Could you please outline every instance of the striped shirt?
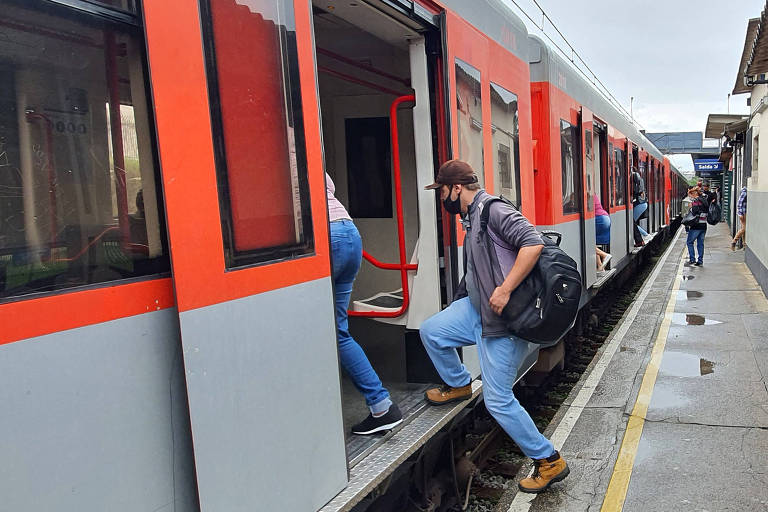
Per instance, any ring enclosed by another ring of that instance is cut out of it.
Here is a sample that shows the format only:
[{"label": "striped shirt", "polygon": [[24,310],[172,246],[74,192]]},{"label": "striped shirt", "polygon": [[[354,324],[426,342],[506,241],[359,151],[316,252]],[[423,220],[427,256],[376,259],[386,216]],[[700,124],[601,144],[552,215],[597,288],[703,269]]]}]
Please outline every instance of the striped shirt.
[{"label": "striped shirt", "polygon": [[347,219],[352,220],[346,209],[344,207],[341,202],[338,201],[335,196],[335,185],[328,173],[326,173],[326,188],[329,218],[329,222],[333,222],[338,220]]},{"label": "striped shirt", "polygon": [[743,187],[739,196],[737,204],[737,215],[745,215],[747,207],[747,187]]}]

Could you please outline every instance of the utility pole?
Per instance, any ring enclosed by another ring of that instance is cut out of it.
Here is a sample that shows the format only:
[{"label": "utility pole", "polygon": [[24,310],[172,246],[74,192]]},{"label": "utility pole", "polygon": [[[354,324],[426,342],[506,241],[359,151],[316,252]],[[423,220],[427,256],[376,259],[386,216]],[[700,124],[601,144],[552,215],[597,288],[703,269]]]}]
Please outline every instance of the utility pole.
[{"label": "utility pole", "polygon": [[727,104],[727,112],[729,115],[730,111],[730,99],[731,95],[732,94],[728,93]]},{"label": "utility pole", "polygon": [[630,103],[630,114],[632,122],[634,125],[633,108],[633,102],[634,98],[632,95]]}]

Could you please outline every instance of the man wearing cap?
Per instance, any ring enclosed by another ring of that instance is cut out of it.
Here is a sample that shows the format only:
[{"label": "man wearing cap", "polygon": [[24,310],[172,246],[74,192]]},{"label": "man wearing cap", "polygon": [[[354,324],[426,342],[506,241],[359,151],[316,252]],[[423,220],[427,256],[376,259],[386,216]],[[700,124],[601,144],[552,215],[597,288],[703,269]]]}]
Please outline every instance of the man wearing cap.
[{"label": "man wearing cap", "polygon": [[471,376],[459,358],[457,348],[477,344],[483,383],[484,402],[490,413],[527,456],[535,461],[534,475],[519,482],[521,491],[535,493],[544,491],[553,483],[564,479],[569,473],[568,466],[547,438],[540,433],[530,416],[513,395],[513,388],[518,368],[527,352],[527,342],[510,334],[500,315],[511,294],[534,267],[544,246],[541,236],[521,213],[509,205],[499,202],[494,203],[488,218],[488,229],[517,252],[510,271],[504,277],[496,259],[490,256],[486,239],[487,233],[479,229],[484,200],[491,197],[481,187],[470,165],[460,160],[450,160],[440,167],[436,181],[426,189],[439,189],[444,209],[450,214],[461,214],[466,231],[464,246],[466,260],[464,277],[454,300],[449,307],[426,320],[419,329],[422,342],[445,385],[426,391],[426,400],[433,404],[439,405],[468,399],[472,395]]}]

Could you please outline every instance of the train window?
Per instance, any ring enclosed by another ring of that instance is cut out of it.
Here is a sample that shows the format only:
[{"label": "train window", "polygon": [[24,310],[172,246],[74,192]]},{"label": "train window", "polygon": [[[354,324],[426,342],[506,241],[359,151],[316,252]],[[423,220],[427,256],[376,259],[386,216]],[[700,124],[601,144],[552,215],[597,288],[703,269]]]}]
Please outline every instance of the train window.
[{"label": "train window", "polygon": [[578,172],[580,168],[579,163],[579,139],[578,128],[564,120],[560,120],[561,146],[561,173],[563,214],[579,213],[580,209]]},{"label": "train window", "polygon": [[147,104],[144,45],[141,27],[108,23],[94,14],[42,2],[24,4],[0,0],[3,28],[0,40],[0,299],[162,273],[169,270],[151,126],[151,107]]},{"label": "train window", "polygon": [[615,205],[615,177],[614,166],[615,158],[614,145],[611,143],[609,143],[608,150],[608,155],[609,159],[608,166],[608,181],[609,191],[608,189],[610,206],[612,209]]},{"label": "train window", "polygon": [[586,210],[590,212],[594,210],[595,180],[594,176],[595,172],[594,166],[595,162],[593,144],[593,134],[591,130],[585,130],[584,134],[585,152],[586,152],[585,159],[587,167],[586,171],[587,189],[587,197]]},{"label": "train window", "polygon": [[206,46],[207,75],[213,130],[226,268],[234,268],[310,254],[314,249],[310,209],[293,2],[286,0],[240,4],[231,0],[200,0]]},{"label": "train window", "polygon": [[125,11],[131,13],[136,13],[137,11],[136,0],[85,0],[92,3],[101,4],[113,8]]},{"label": "train window", "polygon": [[375,118],[350,118],[345,120],[346,153],[348,174],[349,213],[354,218],[392,218],[393,214],[391,191],[392,187],[391,148],[389,118],[385,117]]},{"label": "train window", "polygon": [[494,190],[509,199],[520,208],[520,191],[519,187],[520,179],[519,139],[518,124],[518,99],[516,95],[491,82],[491,113],[494,166]]},{"label": "train window", "polygon": [[626,179],[626,159],[625,151],[615,147],[614,171],[615,177],[614,181],[615,185],[616,206],[626,205],[627,186]]},{"label": "train window", "polygon": [[481,76],[480,71],[457,58],[455,64],[457,98],[457,107],[459,146],[459,158],[469,163],[475,171],[481,184],[484,183],[482,106],[481,95]]}]

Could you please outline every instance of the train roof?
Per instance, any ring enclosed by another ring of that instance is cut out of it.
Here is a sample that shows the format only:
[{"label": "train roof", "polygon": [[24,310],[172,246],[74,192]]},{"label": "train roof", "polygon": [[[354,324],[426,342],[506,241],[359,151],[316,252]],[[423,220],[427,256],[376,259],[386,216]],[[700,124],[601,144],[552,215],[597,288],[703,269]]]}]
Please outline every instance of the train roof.
[{"label": "train roof", "polygon": [[569,63],[553,50],[540,38],[534,35],[529,35],[529,59],[531,71],[531,82],[549,82],[557,87],[592,111],[600,119],[617,129],[644,150],[659,160],[663,161],[664,155],[611,103]]},{"label": "train roof", "polygon": [[528,53],[529,49],[528,34],[526,27],[522,20],[512,11],[510,7],[500,0],[440,0],[443,5],[453,11],[476,28],[508,50],[523,61],[528,63]]}]

